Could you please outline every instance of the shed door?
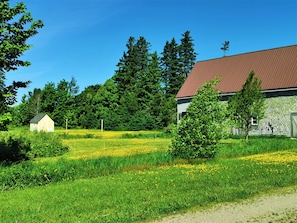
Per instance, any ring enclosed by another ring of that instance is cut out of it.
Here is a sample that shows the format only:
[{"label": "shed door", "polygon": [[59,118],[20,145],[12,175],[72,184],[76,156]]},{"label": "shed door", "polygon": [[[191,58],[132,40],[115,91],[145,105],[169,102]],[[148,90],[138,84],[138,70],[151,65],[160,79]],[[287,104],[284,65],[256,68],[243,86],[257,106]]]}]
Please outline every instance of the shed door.
[{"label": "shed door", "polygon": [[293,137],[297,138],[297,113],[291,113],[291,137]]}]

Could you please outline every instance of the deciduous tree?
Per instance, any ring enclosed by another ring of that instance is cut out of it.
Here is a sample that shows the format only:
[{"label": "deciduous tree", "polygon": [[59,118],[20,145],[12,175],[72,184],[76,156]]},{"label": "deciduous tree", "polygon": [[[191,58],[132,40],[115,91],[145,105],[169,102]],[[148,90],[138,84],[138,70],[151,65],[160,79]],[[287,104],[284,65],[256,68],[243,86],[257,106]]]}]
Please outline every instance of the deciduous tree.
[{"label": "deciduous tree", "polygon": [[247,78],[245,83],[240,91],[230,98],[228,102],[228,110],[230,113],[230,117],[234,122],[238,128],[242,128],[247,142],[248,140],[249,133],[252,127],[252,119],[256,119],[257,122],[264,117],[265,109],[264,103],[265,99],[263,92],[262,94],[261,80],[255,76],[255,72],[251,71]]},{"label": "deciduous tree", "polygon": [[37,30],[43,27],[43,24],[41,20],[34,21],[31,13],[27,11],[26,5],[23,3],[17,3],[14,7],[10,7],[9,0],[2,0],[0,3],[0,102],[1,106],[0,115],[0,130],[7,130],[7,125],[10,119],[10,115],[8,115],[8,106],[16,102],[16,97],[17,89],[21,87],[25,87],[31,82],[22,82],[14,81],[11,85],[7,86],[5,84],[5,73],[14,70],[22,66],[29,66],[30,62],[21,60],[20,58],[24,52],[30,49],[31,45],[26,42],[31,37],[37,34]]},{"label": "deciduous tree", "polygon": [[219,94],[215,87],[218,83],[220,79],[216,79],[205,83],[198,91],[188,107],[186,115],[182,119],[180,124],[178,124],[172,141],[172,155],[188,159],[197,158],[213,158],[217,151],[217,143],[224,136],[225,130],[225,125],[226,113],[225,104],[222,103],[220,99]]}]

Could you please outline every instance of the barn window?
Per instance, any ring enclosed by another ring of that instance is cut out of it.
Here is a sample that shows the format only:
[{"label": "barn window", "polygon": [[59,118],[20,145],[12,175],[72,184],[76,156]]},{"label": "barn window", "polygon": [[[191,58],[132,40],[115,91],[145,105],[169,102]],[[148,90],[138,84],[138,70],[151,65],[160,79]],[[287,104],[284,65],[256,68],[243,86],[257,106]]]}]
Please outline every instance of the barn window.
[{"label": "barn window", "polygon": [[257,126],[258,124],[258,117],[252,117],[251,120],[251,125],[253,126]]},{"label": "barn window", "polygon": [[186,114],[186,112],[181,112],[183,113],[179,113],[179,120],[181,120]]}]

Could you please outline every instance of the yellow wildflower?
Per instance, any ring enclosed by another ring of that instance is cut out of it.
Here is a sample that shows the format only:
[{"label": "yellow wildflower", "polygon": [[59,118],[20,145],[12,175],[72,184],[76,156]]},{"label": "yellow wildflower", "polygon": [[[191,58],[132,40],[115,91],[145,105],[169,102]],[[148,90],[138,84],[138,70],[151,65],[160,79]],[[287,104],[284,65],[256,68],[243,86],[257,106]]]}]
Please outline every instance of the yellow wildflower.
[{"label": "yellow wildflower", "polygon": [[239,158],[241,160],[252,160],[265,163],[284,163],[293,162],[297,162],[297,154],[296,152],[282,151],[281,152],[277,152],[262,154],[253,155]]}]

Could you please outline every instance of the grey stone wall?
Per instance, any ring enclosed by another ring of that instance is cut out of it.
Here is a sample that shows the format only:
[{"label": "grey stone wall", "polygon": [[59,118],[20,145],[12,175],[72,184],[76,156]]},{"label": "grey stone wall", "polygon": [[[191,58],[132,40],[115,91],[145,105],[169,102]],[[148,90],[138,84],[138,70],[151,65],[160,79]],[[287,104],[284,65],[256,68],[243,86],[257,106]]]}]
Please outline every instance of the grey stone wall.
[{"label": "grey stone wall", "polygon": [[249,133],[252,135],[270,134],[291,136],[291,113],[297,113],[297,96],[282,96],[280,97],[267,98],[265,101],[266,107],[265,118],[259,121],[259,125],[254,127],[254,129]]},{"label": "grey stone wall", "polygon": [[[265,113],[265,117],[261,120],[259,122],[257,126],[253,126],[253,128],[250,132],[250,135],[282,135],[291,136],[291,113],[297,113],[297,94],[292,96],[280,96],[276,97],[266,98],[265,103],[266,110]],[[186,101],[188,102],[178,104],[178,114],[185,112],[191,101]],[[238,129],[231,128],[231,133],[236,135],[241,134],[243,133]],[[222,102],[225,103],[227,102]]]}]

